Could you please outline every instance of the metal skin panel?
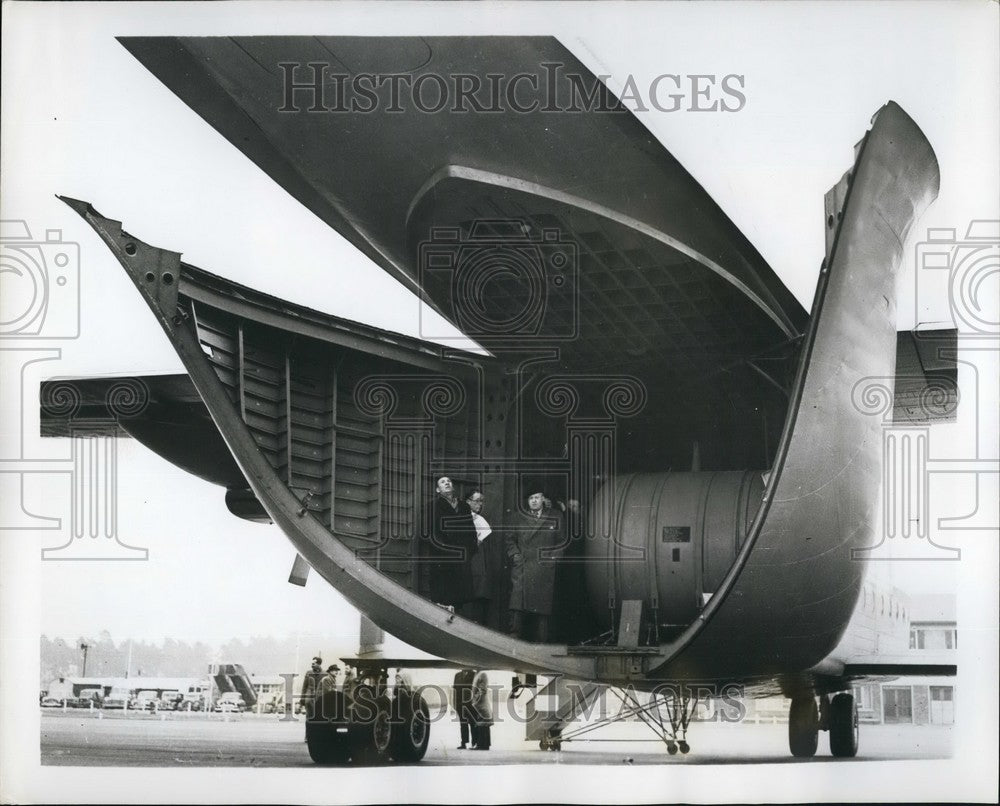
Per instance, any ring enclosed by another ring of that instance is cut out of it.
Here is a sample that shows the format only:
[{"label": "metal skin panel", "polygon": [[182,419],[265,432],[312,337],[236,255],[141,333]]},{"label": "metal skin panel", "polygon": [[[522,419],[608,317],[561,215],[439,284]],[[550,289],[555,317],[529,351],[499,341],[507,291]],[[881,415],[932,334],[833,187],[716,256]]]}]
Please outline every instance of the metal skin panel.
[{"label": "metal skin panel", "polygon": [[910,227],[937,196],[940,178],[936,157],[922,132],[901,108],[891,101],[878,112],[857,160],[833,251],[821,272],[788,418],[763,502],[748,539],[722,587],[693,626],[678,641],[671,660],[648,673],[664,677],[773,675],[807,670],[823,662],[823,671],[834,674],[843,666],[827,655],[835,648],[854,611],[865,570],[864,562],[852,558],[852,551],[872,544],[881,467],[880,421],[852,404],[852,390],[863,378],[893,376],[895,355],[895,280]]}]

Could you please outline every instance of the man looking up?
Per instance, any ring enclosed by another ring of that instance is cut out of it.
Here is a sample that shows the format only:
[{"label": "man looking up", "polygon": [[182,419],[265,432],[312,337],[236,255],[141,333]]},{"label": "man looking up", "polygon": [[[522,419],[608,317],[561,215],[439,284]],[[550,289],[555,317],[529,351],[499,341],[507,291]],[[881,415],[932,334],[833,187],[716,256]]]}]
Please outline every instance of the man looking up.
[{"label": "man looking up", "polygon": [[426,553],[429,559],[428,578],[430,599],[439,604],[456,608],[463,617],[470,618],[470,604],[475,599],[472,582],[471,561],[477,547],[476,530],[468,503],[459,499],[454,490],[452,480],[445,475],[437,479],[436,488],[437,494],[431,504],[432,517],[430,534],[427,538]]}]

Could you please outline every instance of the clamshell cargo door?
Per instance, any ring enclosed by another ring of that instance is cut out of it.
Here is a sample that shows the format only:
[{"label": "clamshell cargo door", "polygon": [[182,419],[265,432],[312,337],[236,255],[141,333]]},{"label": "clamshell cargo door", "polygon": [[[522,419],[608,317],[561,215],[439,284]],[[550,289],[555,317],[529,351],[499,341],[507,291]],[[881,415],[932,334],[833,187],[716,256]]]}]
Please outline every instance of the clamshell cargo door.
[{"label": "clamshell cargo door", "polygon": [[290,540],[303,559],[380,627],[426,651],[471,666],[566,674],[588,680],[596,673],[593,657],[567,657],[565,646],[528,643],[476,624],[421,596],[423,563],[419,537],[426,533],[433,476],[449,474],[461,481],[475,481],[483,421],[479,409],[484,379],[491,373],[490,358],[465,352],[450,360],[444,348],[316,313],[226,281],[181,262],[179,254],[145,245],[84,202],[63,199],[93,227],[126,270],[168,336],[257,502]]}]

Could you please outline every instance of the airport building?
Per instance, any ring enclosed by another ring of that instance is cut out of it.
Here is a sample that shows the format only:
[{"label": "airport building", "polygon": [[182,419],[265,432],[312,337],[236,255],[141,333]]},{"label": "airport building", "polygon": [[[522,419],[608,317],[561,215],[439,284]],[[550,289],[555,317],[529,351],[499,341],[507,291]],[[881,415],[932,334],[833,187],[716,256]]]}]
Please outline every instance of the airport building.
[{"label": "airport building", "polygon": [[[957,652],[956,602],[954,595],[942,594],[908,596],[897,588],[884,592],[867,584],[859,603],[861,616],[881,625],[880,637],[888,637],[892,644],[873,648],[886,653],[902,652],[918,664],[932,656],[937,658]],[[858,705],[859,720],[864,723],[878,724],[950,725],[954,723],[955,686],[953,677],[930,677],[910,678],[900,677],[884,681],[860,683],[853,688]],[[783,697],[746,700],[746,721],[761,723],[787,722],[789,704]]]},{"label": "airport building", "polygon": [[[892,724],[928,724],[949,725],[954,723],[954,679],[949,677],[925,677],[918,679],[900,679],[885,683],[869,684],[856,688],[861,719],[868,722]],[[951,595],[926,595],[913,597],[909,629],[909,650],[917,657],[929,654],[953,653],[957,651],[957,630],[955,597]]]},{"label": "airport building", "polygon": [[[251,709],[258,703],[258,691],[240,664],[212,664],[205,677],[91,677],[61,676],[52,680],[42,692],[41,701],[42,706],[76,707],[132,710],[208,710],[225,695],[242,698],[243,706]],[[275,686],[269,677],[265,686],[271,691]]]}]

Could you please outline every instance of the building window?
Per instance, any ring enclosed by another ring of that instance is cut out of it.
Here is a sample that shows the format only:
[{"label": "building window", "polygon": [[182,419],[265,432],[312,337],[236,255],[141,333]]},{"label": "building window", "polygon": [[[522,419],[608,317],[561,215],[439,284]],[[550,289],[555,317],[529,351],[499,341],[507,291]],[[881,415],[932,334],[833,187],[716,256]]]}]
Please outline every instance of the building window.
[{"label": "building window", "polygon": [[944,626],[928,626],[910,627],[910,649],[942,650],[952,650],[957,648],[957,630],[953,628]]}]

